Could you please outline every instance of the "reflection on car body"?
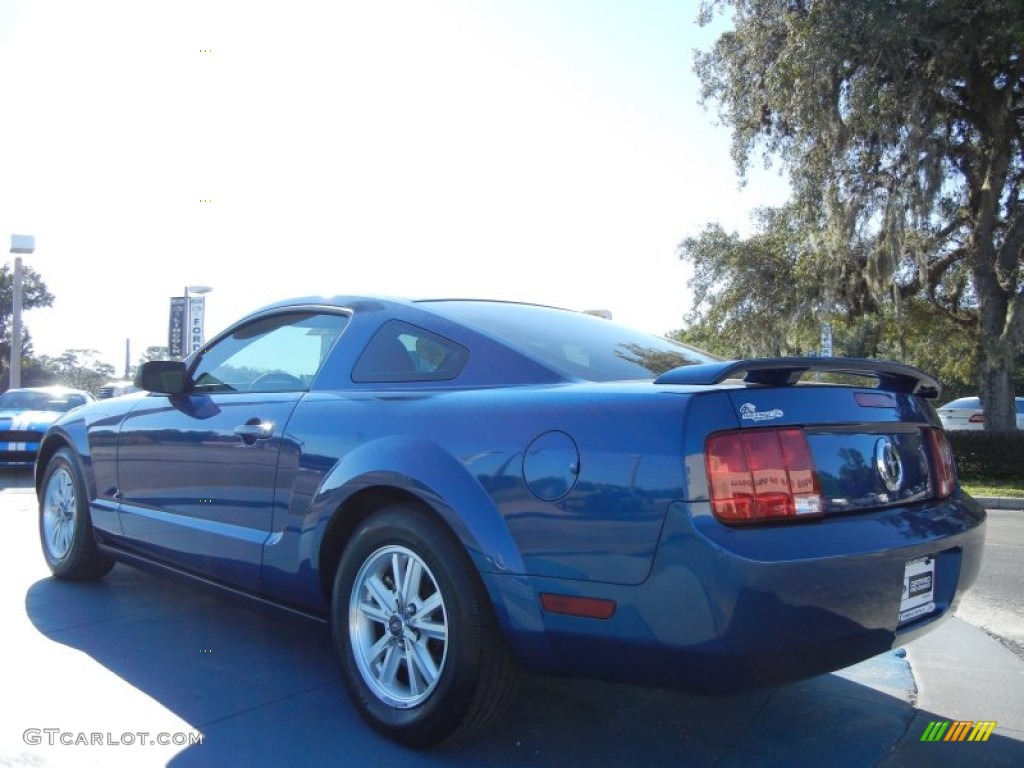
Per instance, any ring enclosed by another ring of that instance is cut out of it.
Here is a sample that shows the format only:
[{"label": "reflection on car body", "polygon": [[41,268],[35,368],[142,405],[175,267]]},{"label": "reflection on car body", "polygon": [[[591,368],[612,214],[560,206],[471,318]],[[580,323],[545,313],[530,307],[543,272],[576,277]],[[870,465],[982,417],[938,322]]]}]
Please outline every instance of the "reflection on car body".
[{"label": "reflection on car body", "polygon": [[[46,433],[37,467],[41,538],[48,565],[60,579],[98,579],[117,561],[189,575],[330,621],[347,691],[363,719],[388,737],[417,748],[464,736],[494,721],[510,701],[518,670],[587,676],[702,691],[738,691],[807,677],[852,664],[906,642],[946,618],[979,571],[985,513],[959,488],[948,443],[931,403],[940,386],[922,371],[886,362],[835,358],[721,361],[680,344],[581,313],[507,302],[336,297],[287,301],[265,308],[226,330],[185,363],[162,361],[141,365],[136,381],[149,395],[107,400],[65,416]],[[848,386],[800,380],[814,369],[843,375]]]}]

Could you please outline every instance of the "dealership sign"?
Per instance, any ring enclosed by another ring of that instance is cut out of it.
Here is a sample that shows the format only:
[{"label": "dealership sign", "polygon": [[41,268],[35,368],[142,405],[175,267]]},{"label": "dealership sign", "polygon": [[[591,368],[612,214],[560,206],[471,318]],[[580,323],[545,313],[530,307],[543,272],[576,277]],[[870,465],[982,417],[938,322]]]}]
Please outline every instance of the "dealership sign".
[{"label": "dealership sign", "polygon": [[187,317],[185,297],[171,297],[168,338],[168,349],[170,358],[185,358],[185,340]]},{"label": "dealership sign", "polygon": [[191,354],[199,350],[202,346],[204,342],[204,319],[205,297],[201,296],[189,297],[189,325],[188,346],[187,353]]}]

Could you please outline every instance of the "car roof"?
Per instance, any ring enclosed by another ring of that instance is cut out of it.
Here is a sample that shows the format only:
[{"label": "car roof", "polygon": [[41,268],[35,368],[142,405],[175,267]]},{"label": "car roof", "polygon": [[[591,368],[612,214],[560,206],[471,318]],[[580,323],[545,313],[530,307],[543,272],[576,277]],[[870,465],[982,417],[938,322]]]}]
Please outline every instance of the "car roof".
[{"label": "car roof", "polygon": [[[355,337],[365,343],[369,340],[359,335],[371,333],[374,326],[371,316],[376,315],[378,320],[395,320],[428,329],[464,346],[478,345],[477,363],[486,367],[486,361],[513,354],[518,380],[533,382],[615,380],[651,378],[651,371],[636,370],[628,378],[620,371],[613,375],[611,366],[599,361],[584,371],[572,358],[571,350],[554,349],[559,345],[540,343],[523,344],[522,332],[528,328],[555,328],[548,320],[557,321],[559,316],[607,327],[610,333],[623,332],[640,339],[661,339],[681,355],[680,364],[684,364],[683,354],[698,356],[702,362],[716,359],[698,349],[649,332],[594,317],[590,313],[537,303],[495,299],[433,297],[412,299],[385,296],[345,295],[326,296],[321,295],[291,298],[272,303],[251,313],[222,331],[217,338],[233,333],[240,325],[272,314],[317,312],[333,308],[363,317]],[[482,376],[481,381],[490,379],[490,373],[484,375],[481,368],[468,376]]]},{"label": "car roof", "polygon": [[435,305],[447,302],[470,302],[482,304],[493,304],[499,306],[514,306],[537,307],[566,311],[574,311],[563,308],[529,302],[465,297],[427,297],[409,298],[381,295],[367,295],[341,294],[332,296],[318,295],[297,297],[281,300],[262,307],[251,314],[257,314],[268,311],[301,307],[320,306],[355,309],[376,309],[388,305],[395,307],[417,308],[427,310],[436,309],[425,305]]},{"label": "car roof", "polygon": [[951,401],[942,406],[943,408],[952,407],[966,408],[971,407],[980,407],[980,399],[974,395],[970,397],[962,397]]},{"label": "car roof", "polygon": [[[378,311],[385,310],[411,321],[418,313],[442,318],[465,329],[472,327],[460,313],[448,311],[447,307],[454,304],[471,304],[478,308],[493,307],[495,315],[519,309],[526,311],[538,310],[575,315],[588,314],[576,310],[538,303],[508,300],[461,297],[429,297],[405,298],[389,296],[355,295],[337,295],[333,296],[306,296],[282,300],[265,306],[241,318],[238,322],[269,312],[309,309],[319,307],[327,307],[351,310],[355,312]],[[489,330],[473,329],[489,337],[494,338]]]}]

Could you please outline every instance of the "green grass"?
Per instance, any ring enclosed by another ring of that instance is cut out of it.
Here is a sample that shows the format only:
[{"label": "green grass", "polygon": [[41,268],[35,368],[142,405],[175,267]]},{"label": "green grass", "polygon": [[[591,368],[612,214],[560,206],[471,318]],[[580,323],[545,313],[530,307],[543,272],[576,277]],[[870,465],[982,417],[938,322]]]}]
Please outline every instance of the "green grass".
[{"label": "green grass", "polygon": [[973,497],[1001,497],[1024,498],[1024,484],[1017,482],[997,480],[981,480],[962,481],[962,487]]}]

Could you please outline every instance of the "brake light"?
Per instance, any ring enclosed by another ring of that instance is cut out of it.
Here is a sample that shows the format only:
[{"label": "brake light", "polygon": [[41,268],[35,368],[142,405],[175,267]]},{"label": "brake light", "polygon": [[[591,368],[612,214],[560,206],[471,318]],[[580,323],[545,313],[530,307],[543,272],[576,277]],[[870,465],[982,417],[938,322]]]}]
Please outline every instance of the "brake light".
[{"label": "brake light", "polygon": [[711,436],[706,444],[706,467],[709,480],[711,505],[716,517],[725,522],[746,522],[804,517],[823,514],[824,508],[818,479],[804,431],[798,428],[769,430],[746,430],[722,433]]},{"label": "brake light", "polygon": [[946,434],[942,429],[933,427],[928,429],[929,441],[932,457],[932,461],[936,474],[936,493],[939,498],[945,498],[951,495],[955,489],[956,480],[954,460],[951,447]]},{"label": "brake light", "polygon": [[984,423],[984,417],[983,413],[975,413],[970,416],[968,420],[969,423]]}]

